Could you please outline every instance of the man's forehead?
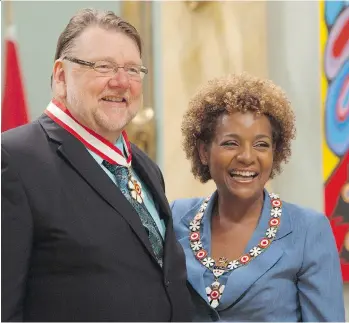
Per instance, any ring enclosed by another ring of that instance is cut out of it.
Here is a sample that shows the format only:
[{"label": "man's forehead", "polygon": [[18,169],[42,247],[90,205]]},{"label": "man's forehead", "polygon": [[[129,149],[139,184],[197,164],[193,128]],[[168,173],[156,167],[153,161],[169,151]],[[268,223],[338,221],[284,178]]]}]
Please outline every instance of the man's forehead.
[{"label": "man's forehead", "polygon": [[120,59],[124,59],[140,63],[141,61],[139,50],[135,40],[119,31],[113,30],[106,30],[96,26],[87,28],[76,40],[73,50],[74,53],[86,56],[92,59],[111,59],[115,60]]}]

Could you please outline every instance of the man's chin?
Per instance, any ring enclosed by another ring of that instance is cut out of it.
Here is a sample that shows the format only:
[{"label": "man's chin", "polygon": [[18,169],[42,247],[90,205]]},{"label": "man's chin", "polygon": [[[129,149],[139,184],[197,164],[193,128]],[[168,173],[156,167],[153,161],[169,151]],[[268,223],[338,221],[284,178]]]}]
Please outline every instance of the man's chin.
[{"label": "man's chin", "polygon": [[131,122],[131,120],[129,121],[125,120],[125,121],[118,119],[120,120],[109,120],[105,122],[99,122],[99,126],[106,131],[113,133],[119,132],[125,129],[127,125]]}]

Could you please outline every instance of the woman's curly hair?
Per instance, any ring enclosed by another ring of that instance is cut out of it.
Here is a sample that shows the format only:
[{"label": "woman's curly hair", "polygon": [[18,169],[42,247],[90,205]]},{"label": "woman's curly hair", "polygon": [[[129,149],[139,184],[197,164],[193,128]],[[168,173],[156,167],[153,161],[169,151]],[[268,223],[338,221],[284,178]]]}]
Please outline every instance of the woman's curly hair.
[{"label": "woman's curly hair", "polygon": [[183,118],[181,129],[184,137],[183,145],[186,156],[191,162],[191,169],[194,176],[204,183],[211,179],[211,177],[208,166],[202,164],[198,150],[198,142],[202,141],[210,145],[215,134],[217,119],[223,114],[237,111],[244,112],[250,111],[267,116],[271,123],[272,129],[273,144],[275,145],[273,166],[270,177],[271,179],[276,174],[281,172],[281,162],[287,163],[291,154],[291,142],[295,137],[295,117],[290,102],[282,89],[274,84],[269,80],[261,79],[250,75],[246,73],[242,73],[212,80],[200,89],[189,102],[189,107]]}]

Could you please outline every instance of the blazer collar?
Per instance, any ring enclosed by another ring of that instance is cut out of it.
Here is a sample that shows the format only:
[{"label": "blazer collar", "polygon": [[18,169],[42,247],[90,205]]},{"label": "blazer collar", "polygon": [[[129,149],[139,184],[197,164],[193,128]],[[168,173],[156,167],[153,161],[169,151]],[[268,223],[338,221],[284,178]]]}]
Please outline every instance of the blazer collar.
[{"label": "blazer collar", "polygon": [[[248,264],[235,270],[229,274],[225,289],[221,300],[224,305],[219,306],[218,310],[223,310],[232,306],[241,299],[251,286],[273,266],[283,256],[283,250],[281,240],[286,236],[292,232],[289,215],[287,213],[287,209],[283,208],[279,229],[274,240],[269,247],[264,252],[254,259]],[[258,244],[261,238],[264,237],[269,224],[271,208],[271,200],[268,192],[264,189],[264,202],[261,216],[256,229],[253,234],[245,250],[246,253]]]},{"label": "blazer collar", "polygon": [[[98,194],[125,219],[149,252],[153,255],[154,261],[156,260],[146,232],[143,227],[137,213],[124,196],[90,154],[82,143],[52,120],[44,114],[39,118],[39,122],[50,139],[57,143],[57,154],[67,161],[70,166],[74,168],[89,185],[93,187]],[[147,173],[140,167],[139,167],[142,176]],[[135,163],[140,165],[142,161],[138,161],[136,156]],[[145,183],[149,184],[148,179]]]},{"label": "blazer collar", "polygon": [[[205,199],[202,198],[190,209],[184,215],[181,219],[181,224],[184,229],[180,233],[177,237],[181,243],[185,252],[187,268],[188,280],[195,289],[200,296],[207,302],[206,287],[204,279],[204,274],[208,269],[199,263],[190,247],[189,238],[189,226],[194,217],[198,212]],[[211,217],[213,208],[218,195],[216,190],[211,196],[206,208],[203,219],[202,223],[201,240],[204,246],[208,247],[206,250],[210,255],[211,251]]]},{"label": "blazer collar", "polygon": [[[275,239],[267,250],[253,260],[247,265],[239,268],[227,274],[228,278],[221,301],[225,306],[220,305],[217,309],[222,310],[234,305],[238,301],[257,279],[266,273],[281,257],[283,253],[282,245],[279,240],[280,240],[292,232],[289,215],[287,214],[287,210],[283,208],[280,226]],[[188,239],[187,248],[184,248],[186,253],[188,269],[188,281],[195,287],[202,298],[208,302],[205,290],[204,274],[207,269],[203,266],[195,266],[196,259],[193,252],[190,247],[189,241],[187,235],[183,239]],[[264,189],[264,202],[261,216],[256,229],[247,245],[245,252],[246,253],[259,243],[260,239],[264,237],[270,218],[270,213],[271,209],[269,193]],[[204,214],[203,223],[203,230],[201,239],[204,246],[208,246],[207,253],[211,254],[211,220],[212,210],[217,197],[217,190],[211,196]],[[182,217],[181,222],[188,228],[189,224],[199,209],[204,200],[202,199]]]},{"label": "blazer collar", "polygon": [[[253,246],[257,244],[262,236],[264,236],[266,230],[270,219],[271,205],[271,200],[268,191],[264,188],[264,199],[262,211],[261,216],[256,229],[252,237],[249,242],[245,251],[250,250]],[[212,210],[214,206],[216,200],[218,196],[218,192],[216,191],[211,195],[206,209],[204,213],[204,217],[203,224],[208,229],[204,231],[204,236],[208,235],[210,242],[211,238],[211,222]],[[287,213],[287,209],[283,208],[280,227],[274,240],[278,240],[289,234],[292,230],[291,229],[290,218]],[[181,219],[182,224],[188,227],[193,218],[196,214],[204,201],[203,197],[199,202],[186,212]],[[211,250],[206,250],[209,252]]]}]

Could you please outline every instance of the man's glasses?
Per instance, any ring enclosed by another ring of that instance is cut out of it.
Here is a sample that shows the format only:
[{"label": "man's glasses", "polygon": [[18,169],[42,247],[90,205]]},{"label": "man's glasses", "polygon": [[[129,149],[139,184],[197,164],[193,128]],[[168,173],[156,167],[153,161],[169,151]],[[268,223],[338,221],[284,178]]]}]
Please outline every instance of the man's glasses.
[{"label": "man's glasses", "polygon": [[133,64],[126,64],[123,66],[118,65],[115,63],[108,61],[100,61],[92,62],[86,61],[71,57],[66,56],[62,59],[75,63],[92,68],[97,72],[107,76],[112,76],[116,74],[119,68],[123,68],[126,73],[128,74],[131,79],[138,80],[143,79],[144,75],[148,73],[148,69],[144,66]]}]

